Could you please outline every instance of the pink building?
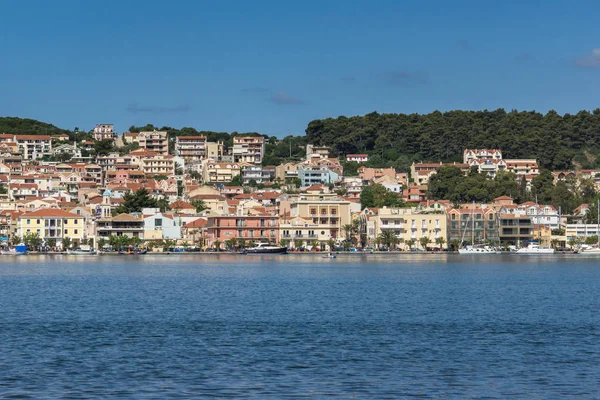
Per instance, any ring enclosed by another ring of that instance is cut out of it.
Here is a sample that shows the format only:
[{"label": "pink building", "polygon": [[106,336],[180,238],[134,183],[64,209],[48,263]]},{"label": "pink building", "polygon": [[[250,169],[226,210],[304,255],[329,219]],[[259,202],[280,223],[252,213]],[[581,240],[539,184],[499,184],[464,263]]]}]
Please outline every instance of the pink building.
[{"label": "pink building", "polygon": [[230,216],[219,216],[209,217],[206,227],[208,246],[212,248],[217,239],[221,244],[221,248],[225,249],[224,242],[233,238],[236,238],[238,242],[243,239],[247,244],[251,241],[256,243],[261,242],[279,243],[279,216],[273,215],[263,214],[248,216],[249,215],[238,216],[234,215]]}]

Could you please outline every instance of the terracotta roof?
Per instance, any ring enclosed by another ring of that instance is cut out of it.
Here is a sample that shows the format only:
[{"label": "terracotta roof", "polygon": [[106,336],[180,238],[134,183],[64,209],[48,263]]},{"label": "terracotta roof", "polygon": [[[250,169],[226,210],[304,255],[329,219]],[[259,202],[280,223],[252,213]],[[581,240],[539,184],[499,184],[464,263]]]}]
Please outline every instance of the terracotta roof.
[{"label": "terracotta roof", "polygon": [[15,135],[16,140],[51,140],[51,136],[47,135]]},{"label": "terracotta roof", "polygon": [[207,222],[207,220],[203,218],[200,218],[196,219],[183,225],[183,227],[188,228],[200,228],[206,226]]},{"label": "terracotta roof", "polygon": [[194,209],[195,211],[196,207],[195,206],[187,202],[180,200],[174,202],[169,205],[169,208],[174,209]]},{"label": "terracotta roof", "polygon": [[188,139],[189,140],[204,140],[208,138],[205,136],[177,136],[177,138],[179,141]]},{"label": "terracotta roof", "polygon": [[21,218],[30,217],[60,217],[77,218],[81,218],[81,216],[76,214],[71,213],[60,209],[52,209],[48,208],[46,209],[42,209],[27,213],[22,215]]},{"label": "terracotta roof", "polygon": [[112,221],[121,222],[138,222],[142,220],[141,216],[137,216],[131,215],[132,214],[121,213],[112,218]]},{"label": "terracotta roof", "polygon": [[214,200],[212,199],[221,200],[226,200],[226,197],[221,195],[211,194],[199,194],[192,197],[191,200]]}]

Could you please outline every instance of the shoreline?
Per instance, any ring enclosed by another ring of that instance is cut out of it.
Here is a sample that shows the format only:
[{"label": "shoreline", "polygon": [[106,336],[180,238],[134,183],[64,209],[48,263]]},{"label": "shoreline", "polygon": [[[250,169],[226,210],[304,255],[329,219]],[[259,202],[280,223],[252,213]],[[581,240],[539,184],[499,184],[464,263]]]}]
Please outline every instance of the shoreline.
[{"label": "shoreline", "polygon": [[[256,256],[265,256],[280,255],[310,257],[320,257],[327,256],[329,252],[290,252],[283,254],[244,254],[240,252],[150,252],[141,255],[137,254],[126,255],[115,252],[104,253],[93,255],[82,255],[68,254],[65,252],[29,252],[25,255],[36,256],[61,256],[94,257],[100,256],[105,257],[109,257],[118,256],[122,257],[163,256],[219,256],[246,255],[251,257]],[[368,256],[394,256],[398,255],[403,256],[426,255],[461,255],[456,251],[420,251],[416,252],[404,251],[361,252],[341,251],[331,253],[337,256],[353,256],[357,257]],[[476,256],[505,255],[516,255],[516,252],[502,252],[499,253],[464,255],[465,257]],[[580,255],[585,253],[577,253],[570,251],[564,252],[556,252],[552,254],[544,254],[544,256],[561,255]],[[7,255],[5,257],[15,256],[13,255]]]}]

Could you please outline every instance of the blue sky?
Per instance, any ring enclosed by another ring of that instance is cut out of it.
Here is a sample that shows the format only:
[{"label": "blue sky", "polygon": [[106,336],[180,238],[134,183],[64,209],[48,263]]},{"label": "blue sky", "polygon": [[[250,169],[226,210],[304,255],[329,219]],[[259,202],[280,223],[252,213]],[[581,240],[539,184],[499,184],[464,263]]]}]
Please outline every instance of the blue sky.
[{"label": "blue sky", "polygon": [[133,124],[148,124],[222,131],[256,131],[273,135],[301,134],[312,119],[365,114],[372,111],[406,113],[458,109],[522,109],[544,111],[555,109],[561,114],[600,107],[600,49],[599,3],[595,1],[560,2],[556,1],[360,1],[304,0],[300,2],[282,1],[170,1],[37,1],[0,1],[1,28],[0,33],[0,115],[39,119],[66,128],[90,129],[97,123],[113,123],[120,133]]}]

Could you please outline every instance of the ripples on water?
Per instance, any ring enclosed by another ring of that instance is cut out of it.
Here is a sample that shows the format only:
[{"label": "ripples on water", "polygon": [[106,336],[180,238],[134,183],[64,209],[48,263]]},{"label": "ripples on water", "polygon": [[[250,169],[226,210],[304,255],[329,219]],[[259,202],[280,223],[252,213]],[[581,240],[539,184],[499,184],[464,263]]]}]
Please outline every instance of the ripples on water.
[{"label": "ripples on water", "polygon": [[377,257],[343,257],[333,260],[289,255],[276,257],[224,256],[117,258],[0,258],[0,398],[287,398],[491,398],[599,398],[600,381],[599,265],[596,259],[571,257],[551,258],[429,256]]}]

